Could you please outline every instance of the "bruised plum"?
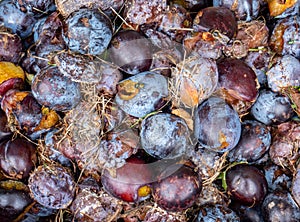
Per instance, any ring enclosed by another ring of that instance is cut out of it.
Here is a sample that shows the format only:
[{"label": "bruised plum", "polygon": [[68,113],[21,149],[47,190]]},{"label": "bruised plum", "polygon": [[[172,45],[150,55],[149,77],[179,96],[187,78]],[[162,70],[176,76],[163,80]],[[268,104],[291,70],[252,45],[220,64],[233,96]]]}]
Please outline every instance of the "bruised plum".
[{"label": "bruised plum", "polygon": [[109,49],[109,55],[114,64],[120,67],[120,69],[124,71],[129,74],[136,74],[144,71],[148,71],[151,65],[152,59],[152,51],[150,41],[143,36],[143,35],[136,31],[132,30],[122,30],[117,33],[112,39],[111,43],[111,47]]},{"label": "bruised plum", "polygon": [[53,67],[49,66],[40,71],[34,78],[32,84],[32,93],[36,100],[42,105],[47,106],[55,110],[60,111],[66,111],[71,109],[75,107],[80,101],[81,95],[78,84],[72,81],[60,73],[57,67]]},{"label": "bruised plum", "polygon": [[58,165],[39,165],[30,176],[28,181],[28,185],[31,192],[31,196],[39,203],[44,206],[55,209],[61,209],[65,208],[69,206],[73,200],[75,193],[75,183],[73,178],[66,168],[64,168]]},{"label": "bruised plum", "polygon": [[34,145],[25,139],[21,138],[18,138],[13,140],[7,139],[0,143],[0,168],[3,173],[9,177],[17,179],[22,179],[27,178],[37,162],[37,158],[36,149]]},{"label": "bruised plum", "polygon": [[201,176],[190,167],[185,165],[181,166],[174,164],[167,167],[158,177],[158,181],[154,183],[153,188],[153,193],[154,201],[162,208],[169,211],[181,211],[190,207],[194,204],[202,189],[202,180]]},{"label": "bruised plum", "polygon": [[199,105],[197,110],[195,114],[194,123],[194,135],[198,140],[201,146],[205,148],[214,150],[218,152],[223,152],[228,151],[234,148],[238,142],[240,138],[241,132],[241,125],[239,117],[236,111],[230,106],[222,99],[217,97],[211,97]]},{"label": "bruised plum", "polygon": [[143,117],[151,112],[156,110],[160,108],[163,104],[163,100],[168,96],[168,86],[167,79],[163,76],[154,72],[143,72],[122,81],[118,84],[118,92],[116,96],[116,102],[121,109],[126,113],[135,117]]},{"label": "bruised plum", "polygon": [[102,184],[105,190],[113,196],[124,201],[129,202],[138,202],[145,199],[145,198],[149,197],[150,191],[150,185],[148,185],[151,181],[152,177],[151,172],[147,165],[142,159],[134,157],[130,157],[132,158],[127,159],[126,163],[121,167],[116,169],[115,172],[109,172],[106,168],[103,172],[101,179]]},{"label": "bruised plum", "polygon": [[264,89],[260,91],[260,94],[255,102],[251,108],[250,114],[251,113],[254,117],[255,119],[267,125],[277,124],[282,123],[286,121],[293,116],[293,111],[289,98],[278,93],[273,92],[270,90],[266,90]]},{"label": "bruised plum", "polygon": [[157,158],[171,158],[179,155],[183,155],[188,147],[189,135],[189,130],[187,125],[183,119],[177,116],[171,114],[165,113],[158,113],[160,114],[153,115],[143,120],[140,133],[141,143],[144,150],[149,154]]},{"label": "bruised plum", "polygon": [[98,55],[104,52],[108,45],[112,37],[112,25],[110,19],[102,12],[98,10],[94,9],[88,9],[82,8],[77,11],[73,12],[65,21],[63,27],[63,38],[70,50],[84,54]]},{"label": "bruised plum", "polygon": [[239,164],[234,166],[227,171],[226,176],[227,190],[233,199],[239,202],[244,205],[254,206],[262,202],[264,198],[267,193],[268,185],[263,173],[259,171],[256,167],[244,164]]}]

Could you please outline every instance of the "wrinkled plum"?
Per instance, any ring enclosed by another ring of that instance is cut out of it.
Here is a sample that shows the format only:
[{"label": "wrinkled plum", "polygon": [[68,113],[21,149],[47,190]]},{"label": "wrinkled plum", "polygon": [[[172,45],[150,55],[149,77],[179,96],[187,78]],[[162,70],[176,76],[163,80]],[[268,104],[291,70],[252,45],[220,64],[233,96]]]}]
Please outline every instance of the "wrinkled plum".
[{"label": "wrinkled plum", "polygon": [[270,191],[280,190],[281,191],[290,190],[292,185],[292,176],[290,171],[286,168],[282,168],[282,166],[279,166],[272,163],[271,163],[263,167],[264,171],[265,177],[268,183],[268,187]]},{"label": "wrinkled plum", "polygon": [[184,165],[182,166],[178,166],[173,164],[167,167],[158,177],[158,181],[153,184],[153,194],[154,200],[160,207],[169,211],[181,211],[190,207],[194,204],[202,189],[202,180],[201,176],[190,167]]},{"label": "wrinkled plum", "polygon": [[18,138],[13,140],[7,139],[0,143],[0,168],[3,173],[9,177],[17,179],[23,179],[28,177],[30,172],[35,166],[37,162],[37,158],[36,149],[34,145],[25,139],[21,138]]},{"label": "wrinkled plum", "polygon": [[13,0],[20,9],[24,12],[29,14],[32,13],[36,15],[37,16],[41,16],[47,13],[55,11],[56,8],[54,0]]},{"label": "wrinkled plum", "polygon": [[274,135],[272,139],[272,143],[269,150],[270,159],[276,164],[279,166],[283,166],[287,167],[292,171],[294,171],[295,167],[295,165],[297,162],[299,158],[300,154],[298,150],[299,146],[298,145],[300,141],[300,125],[299,123],[288,121],[290,122],[283,123],[279,125],[278,125],[277,129],[274,129],[273,132]]},{"label": "wrinkled plum", "polygon": [[298,206],[297,207],[295,203],[292,199],[291,194],[286,191],[276,191],[272,193],[270,193],[266,196],[262,206],[263,215],[266,222],[296,222],[300,220],[300,214]]},{"label": "wrinkled plum", "polygon": [[60,72],[65,76],[69,78],[73,81],[77,82],[92,83],[99,82],[101,77],[100,67],[100,63],[94,60],[87,56],[80,54],[71,53],[65,52],[61,52],[63,53],[58,53],[54,58],[54,60]]},{"label": "wrinkled plum", "polygon": [[29,36],[31,33],[34,25],[37,20],[33,15],[34,14],[29,14],[21,11],[14,3],[13,1],[9,0],[4,0],[0,2],[0,23],[7,28],[9,28],[12,32],[13,33],[18,34],[21,38],[25,38]]},{"label": "wrinkled plum", "polygon": [[96,193],[90,189],[83,189],[77,194],[70,208],[76,219],[80,221],[110,221],[116,216],[116,212],[120,211],[122,207],[118,204],[118,200],[115,198],[102,191]]},{"label": "wrinkled plum", "polygon": [[298,168],[293,178],[292,184],[291,191],[293,198],[297,204],[299,208],[300,204],[300,170],[298,165]]},{"label": "wrinkled plum", "polygon": [[84,54],[98,55],[104,52],[108,45],[112,37],[112,25],[110,19],[102,12],[98,10],[94,9],[89,10],[84,8],[74,12],[64,21],[63,30],[63,38],[70,50]]},{"label": "wrinkled plum", "polygon": [[236,213],[234,211],[227,207],[223,205],[218,204],[214,205],[210,204],[207,204],[200,207],[200,211],[197,216],[196,222],[211,222],[215,221],[222,222],[238,222],[241,220],[240,219]]},{"label": "wrinkled plum", "polygon": [[14,63],[18,63],[19,59],[20,60],[23,47],[22,45],[21,38],[16,34],[12,34],[7,31],[4,31],[0,33],[0,61],[5,61]]},{"label": "wrinkled plum", "polygon": [[259,122],[253,120],[249,120],[242,123],[242,132],[241,137],[237,145],[229,154],[231,161],[239,161],[237,162],[243,161],[252,162],[257,160],[263,156],[268,150],[270,146],[271,142],[271,135],[269,129],[263,124]]},{"label": "wrinkled plum", "polygon": [[183,155],[188,147],[189,143],[189,131],[188,127],[183,119],[177,116],[171,114],[165,113],[158,113],[147,118],[143,120],[141,127],[140,136],[142,148],[149,154],[155,157],[160,159],[165,158],[172,158],[179,155]]},{"label": "wrinkled plum", "polygon": [[241,132],[241,125],[239,117],[236,111],[226,103],[223,99],[216,97],[212,97],[207,100],[198,106],[198,108],[195,114],[194,123],[194,134],[202,147],[214,150],[218,152],[223,152],[228,151],[234,148],[237,144],[240,138]]},{"label": "wrinkled plum", "polygon": [[55,209],[61,209],[65,208],[69,206],[73,200],[75,193],[75,183],[72,175],[68,171],[67,169],[57,165],[42,165],[37,168],[34,171],[30,176],[28,181],[28,185],[31,192],[31,196],[39,203],[44,206]]},{"label": "wrinkled plum", "polygon": [[78,84],[72,81],[60,73],[57,67],[49,66],[40,71],[34,78],[32,84],[31,89],[32,87],[32,93],[36,100],[42,105],[47,106],[55,110],[60,111],[66,111],[71,109],[75,107],[80,101],[81,95]]},{"label": "wrinkled plum", "polygon": [[5,112],[1,109],[0,110],[0,141],[5,138],[11,135],[13,133],[10,130],[8,123],[8,120]]},{"label": "wrinkled plum", "polygon": [[132,116],[137,117],[143,117],[151,112],[156,110],[160,108],[163,104],[163,100],[168,96],[168,86],[167,79],[163,76],[159,74],[152,72],[144,72],[133,76],[120,82],[117,87],[118,91],[116,98],[116,102],[119,107],[126,113]]},{"label": "wrinkled plum", "polygon": [[195,18],[193,22],[193,27],[194,31],[200,32],[201,31],[207,31],[214,30],[224,35],[231,39],[236,33],[237,29],[237,22],[235,17],[233,13],[230,9],[223,7],[208,7],[199,11]]},{"label": "wrinkled plum", "polygon": [[103,186],[105,190],[113,196],[124,201],[129,202],[138,202],[143,200],[149,197],[151,187],[148,185],[151,181],[152,177],[150,169],[148,167],[142,159],[134,157],[128,159],[126,163],[121,167],[116,169],[114,176],[112,171],[112,173],[105,169],[102,174],[101,181]]},{"label": "wrinkled plum", "polygon": [[167,1],[165,0],[155,0],[151,1],[137,0],[129,0],[128,2],[127,0],[125,5],[126,9],[124,12],[124,18],[125,18],[131,23],[139,25],[147,23],[156,22],[157,22],[161,19],[162,13],[167,7]]},{"label": "wrinkled plum", "polygon": [[239,20],[243,20],[250,21],[254,19],[258,16],[260,8],[260,1],[258,0],[244,0],[236,2],[235,0],[215,0],[217,1],[213,1],[213,5],[216,6],[222,6],[234,11],[234,12],[236,16]]},{"label": "wrinkled plum", "polygon": [[151,45],[150,41],[143,36],[143,35],[136,31],[132,30],[124,30],[119,32],[111,39],[111,46],[109,49],[109,55],[113,63],[120,67],[120,69],[130,74],[136,74],[144,71],[148,71],[151,65],[152,59],[152,52]]},{"label": "wrinkled plum", "polygon": [[226,176],[227,190],[231,197],[238,202],[244,205],[252,206],[260,204],[263,201],[268,190],[268,185],[265,177],[263,173],[256,167],[244,164],[239,164],[232,167],[226,172]]},{"label": "wrinkled plum", "polygon": [[268,85],[271,90],[275,92],[281,91],[283,89],[288,87],[299,86],[300,84],[300,63],[298,59],[290,55],[285,55],[285,56],[278,58],[278,59],[274,65],[266,72]]},{"label": "wrinkled plum", "polygon": [[291,108],[291,104],[288,98],[288,97],[279,94],[271,91],[263,89],[264,90],[261,90],[259,95],[257,99],[251,108],[250,112],[254,117],[257,120],[267,125],[278,124],[286,121],[293,116],[293,109]]}]

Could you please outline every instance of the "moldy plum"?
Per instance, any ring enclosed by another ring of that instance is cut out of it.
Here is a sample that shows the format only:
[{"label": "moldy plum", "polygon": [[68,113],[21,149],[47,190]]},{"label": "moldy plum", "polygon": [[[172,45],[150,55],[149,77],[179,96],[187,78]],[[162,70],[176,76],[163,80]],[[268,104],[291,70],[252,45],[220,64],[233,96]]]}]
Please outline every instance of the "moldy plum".
[{"label": "moldy plum", "polygon": [[118,83],[118,92],[116,96],[116,102],[119,107],[126,113],[132,116],[137,117],[143,117],[148,114],[162,107],[164,101],[162,101],[168,97],[168,86],[167,79],[163,76],[154,72],[142,72]]},{"label": "moldy plum", "polygon": [[259,171],[256,167],[244,164],[239,164],[232,167],[226,172],[226,176],[227,190],[233,199],[239,202],[244,205],[252,206],[257,205],[263,201],[265,196],[267,193],[268,185],[263,173]]},{"label": "moldy plum", "polygon": [[109,55],[113,63],[120,67],[121,70],[129,74],[133,75],[144,71],[148,71],[151,65],[152,59],[152,52],[151,45],[150,41],[137,31],[131,30],[122,30],[115,34],[111,41],[111,46],[109,49]]},{"label": "moldy plum", "polygon": [[165,169],[158,177],[158,181],[153,184],[153,194],[154,200],[160,207],[169,211],[181,211],[190,207],[194,204],[202,189],[202,180],[201,176],[190,167],[185,165],[179,166],[176,164],[172,164]]},{"label": "moldy plum", "polygon": [[66,111],[71,109],[75,107],[80,101],[81,95],[78,84],[72,81],[60,73],[57,67],[50,66],[43,69],[34,77],[31,88],[32,90],[32,94],[41,105],[47,106],[55,110],[60,111]]},{"label": "moldy plum", "polygon": [[17,138],[13,140],[7,139],[0,143],[0,168],[3,173],[9,177],[17,179],[23,179],[28,177],[30,172],[34,168],[37,163],[37,158],[36,149],[34,145],[25,139],[21,138]]},{"label": "moldy plum", "polygon": [[140,136],[142,148],[149,154],[155,157],[160,159],[165,158],[172,158],[176,156],[183,155],[188,148],[189,142],[189,131],[188,127],[183,119],[177,116],[171,114],[165,113],[158,113],[147,118],[142,121]]},{"label": "moldy plum", "polygon": [[63,38],[70,50],[84,54],[98,55],[104,52],[108,45],[112,37],[112,25],[110,19],[104,13],[99,11],[95,9],[88,9],[82,8],[77,11],[73,12],[64,22],[63,29]]},{"label": "moldy plum", "polygon": [[65,208],[69,206],[73,200],[75,193],[75,183],[73,178],[66,168],[64,168],[58,165],[41,165],[36,168],[30,176],[28,181],[28,185],[31,192],[31,196],[39,203],[44,206],[55,209],[61,209]]},{"label": "moldy plum", "polygon": [[236,111],[226,103],[223,99],[216,97],[211,97],[199,105],[194,118],[194,134],[202,147],[210,149],[220,152],[228,151],[234,148],[238,142],[240,138],[241,132],[241,125],[239,117]]}]

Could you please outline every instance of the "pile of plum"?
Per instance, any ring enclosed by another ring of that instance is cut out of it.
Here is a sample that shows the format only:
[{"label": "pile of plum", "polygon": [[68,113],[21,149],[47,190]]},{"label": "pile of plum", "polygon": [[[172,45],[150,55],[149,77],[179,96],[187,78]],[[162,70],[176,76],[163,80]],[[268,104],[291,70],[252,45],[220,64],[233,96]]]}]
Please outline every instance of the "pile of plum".
[{"label": "pile of plum", "polygon": [[104,0],[1,0],[0,8],[0,222],[16,221],[29,222],[43,221],[156,222],[239,222],[300,222],[300,32],[299,1],[291,0]]}]

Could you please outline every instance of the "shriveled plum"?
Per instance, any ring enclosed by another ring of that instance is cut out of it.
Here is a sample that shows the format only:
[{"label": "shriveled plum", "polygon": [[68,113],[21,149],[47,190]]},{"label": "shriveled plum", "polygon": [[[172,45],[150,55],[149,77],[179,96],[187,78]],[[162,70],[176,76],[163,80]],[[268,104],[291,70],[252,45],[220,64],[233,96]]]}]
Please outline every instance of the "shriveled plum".
[{"label": "shriveled plum", "polygon": [[7,31],[4,31],[0,33],[0,61],[5,61],[14,63],[18,63],[19,59],[20,60],[23,47],[21,40],[21,39],[17,34],[13,34]]}]

